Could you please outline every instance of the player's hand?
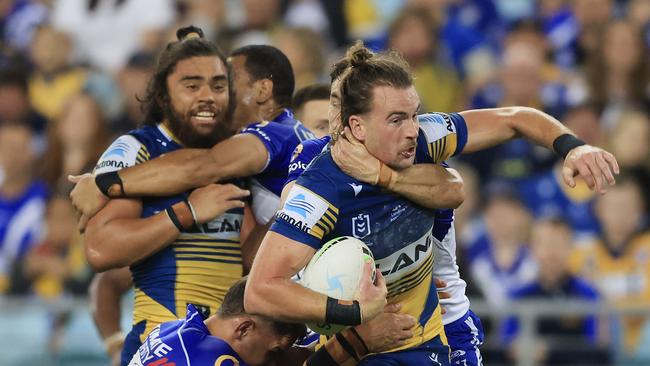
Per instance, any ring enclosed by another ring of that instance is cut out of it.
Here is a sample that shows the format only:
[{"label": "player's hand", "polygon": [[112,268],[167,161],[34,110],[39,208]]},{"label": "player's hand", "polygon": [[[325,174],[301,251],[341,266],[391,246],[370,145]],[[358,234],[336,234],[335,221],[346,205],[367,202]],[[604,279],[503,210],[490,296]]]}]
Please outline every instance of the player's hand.
[{"label": "player's hand", "polygon": [[343,172],[362,182],[374,185],[378,182],[381,164],[379,160],[369,153],[364,145],[353,136],[349,127],[345,127],[344,133],[341,136],[331,148],[331,154],[333,159]]},{"label": "player's hand", "polygon": [[250,192],[240,188],[232,184],[212,184],[196,189],[191,193],[188,199],[192,206],[195,214],[197,223],[201,224],[209,221],[229,210],[240,207],[243,208],[245,204],[241,199],[249,196]]},{"label": "player's hand", "polygon": [[[364,265],[362,277],[359,289],[359,299],[358,299],[362,315],[362,321],[365,322],[371,320],[382,312],[386,304],[387,289],[385,280],[379,269],[374,268],[371,261],[369,259]],[[376,271],[375,284],[372,280],[372,271]]]},{"label": "player's hand", "polygon": [[413,332],[412,328],[416,325],[416,319],[410,315],[406,314],[398,314],[401,308],[401,304],[389,304],[384,307],[383,312],[373,319],[355,327],[355,328],[365,343],[371,353],[376,353],[386,351],[403,345],[407,340],[413,336]]},{"label": "player's hand", "polygon": [[[444,291],[447,287],[447,283],[444,281],[434,277],[434,281],[439,299],[447,299],[451,298],[451,296],[448,292]],[[441,305],[441,314],[445,314],[446,312],[445,308]]]},{"label": "player's hand", "polygon": [[95,182],[94,175],[87,173],[85,174],[76,176],[68,175],[68,180],[76,185],[69,195],[78,218],[78,229],[83,233],[87,224],[88,220],[94,216],[98,212],[108,203],[109,199],[100,191]]},{"label": "player's hand", "polygon": [[600,148],[589,145],[583,145],[573,148],[567,155],[563,164],[562,173],[563,178],[566,184],[572,188],[576,185],[574,177],[579,175],[586,183],[590,189],[601,194],[605,194],[607,184],[611,185],[615,184],[614,174],[619,174],[620,170],[617,162],[614,156],[610,153]]}]

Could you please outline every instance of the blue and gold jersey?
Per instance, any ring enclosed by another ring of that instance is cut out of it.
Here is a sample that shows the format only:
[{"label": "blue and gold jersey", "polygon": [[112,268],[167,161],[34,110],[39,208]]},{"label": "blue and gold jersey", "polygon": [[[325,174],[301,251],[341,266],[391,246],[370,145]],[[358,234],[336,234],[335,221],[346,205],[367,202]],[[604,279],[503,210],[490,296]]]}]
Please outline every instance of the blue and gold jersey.
[{"label": "blue and gold jersey", "polygon": [[296,120],[290,110],[286,109],[272,121],[266,121],[249,125],[240,133],[245,134],[251,134],[259,138],[265,146],[268,153],[268,160],[263,171],[252,178],[250,184],[250,188],[252,196],[252,209],[258,223],[265,224],[270,221],[275,213],[280,207],[280,196],[287,179],[287,171],[293,152],[302,141],[313,139],[314,135],[300,122]]},{"label": "blue and gold jersey", "polygon": [[[172,244],[142,261],[130,267],[135,288],[134,323],[140,330],[140,342],[156,326],[163,322],[177,319],[184,314],[188,304],[193,304],[206,314],[215,312],[220,305],[226,292],[243,274],[240,244],[240,230],[243,218],[243,208],[229,211],[196,229],[182,232]],[[142,127],[118,138],[101,157],[96,168],[96,174],[124,168],[153,159],[163,154],[182,148],[180,144],[163,125]],[[148,217],[156,214],[187,197],[189,192],[177,195],[165,197],[146,197],[142,199],[142,217]]]},{"label": "blue and gold jersey", "polygon": [[218,366],[247,366],[227,342],[212,335],[203,321],[201,314],[190,304],[187,309],[187,314],[185,319],[167,322],[162,324],[151,332],[131,360],[128,366],[168,366],[172,365],[179,366],[201,365]]},{"label": "blue and gold jersey", "polygon": [[[363,183],[343,173],[335,164],[327,149],[313,161],[296,181],[282,209],[277,215],[271,230],[292,239],[317,249],[330,239],[346,235],[357,237],[366,243],[372,252],[378,266],[387,280],[389,303],[402,303],[402,310],[419,320],[413,337],[404,345],[391,351],[414,347],[434,338],[439,335],[444,336],[436,289],[432,279],[434,211],[425,209],[401,197],[389,193],[378,187]],[[458,133],[457,129],[467,129],[460,114],[428,114],[419,117],[420,131],[416,153],[416,163],[432,163],[461,151],[466,142],[466,131]],[[448,130],[453,139],[440,139],[440,130]]]}]

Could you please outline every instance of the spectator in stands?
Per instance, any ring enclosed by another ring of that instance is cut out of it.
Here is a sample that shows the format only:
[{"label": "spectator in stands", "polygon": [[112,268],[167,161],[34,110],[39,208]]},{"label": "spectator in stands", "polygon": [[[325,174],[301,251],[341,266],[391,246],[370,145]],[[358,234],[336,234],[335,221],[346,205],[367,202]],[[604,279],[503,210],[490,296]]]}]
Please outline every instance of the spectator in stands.
[{"label": "spectator in stands", "polygon": [[5,293],[10,286],[9,277],[14,267],[20,262],[31,247],[41,239],[47,189],[45,185],[34,178],[34,169],[35,155],[33,149],[33,133],[30,127],[24,123],[6,123],[0,125],[0,165],[4,178],[0,180],[0,293]]},{"label": "spectator in stands", "polygon": [[514,189],[508,185],[496,183],[487,188],[485,197],[487,201],[483,211],[485,223],[485,233],[473,243],[468,243],[472,280],[481,292],[483,297],[490,303],[496,305],[504,304],[508,301],[510,292],[533,280],[536,274],[537,266],[530,254],[527,245],[530,215]]},{"label": "spectator in stands", "polygon": [[[562,217],[549,217],[536,220],[532,226],[530,243],[533,256],[537,263],[539,270],[536,278],[531,282],[512,292],[510,297],[514,300],[551,300],[559,303],[570,300],[597,301],[599,297],[594,287],[583,279],[570,273],[568,265],[568,254],[573,247],[571,229]],[[544,336],[535,347],[537,362],[545,364],[575,364],[587,362],[592,365],[603,364],[596,361],[602,358],[603,352],[588,352],[597,342],[599,332],[596,317],[592,315],[582,318],[568,317],[551,317],[539,319],[536,327],[538,334]],[[505,343],[512,344],[511,350],[516,354],[520,350],[514,342],[519,332],[519,322],[514,316],[506,320],[502,327],[502,338]],[[574,352],[566,352],[569,346]],[[570,346],[565,342],[573,340]]]},{"label": "spectator in stands", "polygon": [[[650,235],[645,224],[647,214],[642,197],[642,188],[635,176],[621,174],[617,179],[617,184],[609,188],[607,194],[598,197],[596,203],[596,214],[601,223],[603,235],[601,240],[595,240],[589,244],[575,248],[571,256],[571,267],[574,272],[586,278],[595,284],[605,300],[620,306],[650,304]],[[641,331],[648,318],[643,316],[629,316],[621,316],[621,323],[623,331],[620,347],[628,356],[636,352]]]},{"label": "spectator in stands", "polygon": [[35,109],[51,121],[58,117],[67,101],[82,90],[86,84],[88,75],[86,70],[78,67],[73,67],[71,63],[71,43],[69,38],[65,33],[56,30],[50,26],[44,25],[36,30],[30,50],[31,59],[35,68],[29,80],[29,88],[30,102]]},{"label": "spectator in stands", "polygon": [[317,83],[323,79],[323,74],[325,58],[323,40],[321,36],[309,28],[302,27],[300,28],[281,28],[273,32],[272,37],[272,44],[278,48],[286,55],[290,62],[294,72],[296,89]]},{"label": "spectator in stands", "polygon": [[603,30],[595,54],[588,59],[586,76],[591,100],[604,110],[605,126],[611,128],[621,110],[628,106],[640,105],[645,107],[650,106],[650,58],[640,31],[633,23],[623,20],[617,20],[609,23]]},{"label": "spectator in stands", "polygon": [[136,128],[139,123],[143,121],[144,117],[138,98],[142,98],[146,93],[147,83],[153,72],[156,60],[154,54],[144,53],[135,53],[129,60],[126,66],[119,71],[117,75],[117,79],[121,92],[121,97],[123,106],[123,110],[120,116],[111,125],[112,132],[117,133],[122,133]]},{"label": "spectator in stands", "polygon": [[[578,180],[573,188],[567,186],[562,180],[561,173],[562,165],[559,161],[553,168],[538,173],[520,183],[521,196],[529,210],[537,217],[556,216],[560,215],[566,219],[572,230],[575,242],[583,242],[591,240],[600,234],[600,229],[593,208],[594,193],[588,187],[584,181]],[[583,141],[596,146],[602,145],[604,141],[604,132],[600,124],[598,112],[592,105],[582,105],[570,110],[566,115],[564,119],[565,124],[574,131]]]},{"label": "spectator in stands", "polygon": [[50,186],[65,190],[68,186],[67,175],[83,173],[92,171],[95,163],[108,144],[106,131],[107,127],[100,108],[96,101],[91,96],[84,94],[79,94],[68,102],[60,117],[49,126],[47,134],[47,148],[44,159],[44,177]]},{"label": "spectator in stands", "polygon": [[444,65],[436,59],[437,43],[433,19],[429,18],[429,14],[425,9],[407,7],[392,23],[389,30],[388,48],[399,52],[410,65],[414,79],[414,85],[420,96],[423,111],[431,111],[450,112],[459,110],[462,105],[461,98],[463,94],[462,87],[453,69]]},{"label": "spectator in stands", "polygon": [[77,61],[89,64],[105,72],[115,72],[125,65],[129,57],[138,50],[154,51],[160,46],[164,44],[162,37],[166,28],[172,25],[175,17],[174,0],[98,0],[92,1],[60,0],[53,3],[51,15],[52,26],[56,29],[70,34]]},{"label": "spectator in stands", "polygon": [[26,75],[15,67],[11,66],[0,70],[0,121],[25,121],[37,133],[43,133],[47,122],[44,117],[35,111],[31,105],[29,99]]},{"label": "spectator in stands", "polygon": [[326,84],[315,84],[303,88],[297,91],[294,96],[292,104],[296,118],[302,122],[318,139],[329,134],[329,126],[328,111],[330,103],[330,86]]}]

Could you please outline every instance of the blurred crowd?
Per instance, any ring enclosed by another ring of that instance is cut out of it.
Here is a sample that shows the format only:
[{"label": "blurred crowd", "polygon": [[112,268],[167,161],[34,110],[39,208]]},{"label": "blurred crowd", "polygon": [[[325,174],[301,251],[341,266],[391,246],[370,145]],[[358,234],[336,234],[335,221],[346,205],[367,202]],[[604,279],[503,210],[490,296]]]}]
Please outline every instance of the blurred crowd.
[{"label": "blurred crowd", "polygon": [[[121,0],[0,0],[0,293],[56,301],[72,296],[86,296],[92,273],[86,264],[74,212],[66,196],[71,188],[67,175],[89,172],[112,138],[137,126],[144,116],[138,105],[161,47],[172,38],[178,26],[197,24],[226,52],[247,44],[271,44],[282,50],[292,62],[298,89],[328,80],[329,67],[356,38],[376,50],[395,49],[410,63],[424,111],[452,112],[467,109],[518,105],[539,108],[562,121],[587,143],[604,147],[616,155],[622,171],[615,186],[602,196],[594,194],[581,182],[571,189],[561,181],[561,161],[551,152],[520,140],[451,161],[464,177],[467,199],[455,215],[461,272],[469,284],[471,296],[500,307],[513,299],[581,299],[621,306],[650,304],[650,232],[647,225],[650,176],[650,0]],[[543,320],[537,327],[542,334],[572,336],[591,349],[614,347],[631,357],[650,344],[650,324],[645,316],[625,316],[613,320],[594,317]],[[516,354],[517,319],[512,318],[491,326],[491,340],[507,347],[506,360]],[[550,361],[555,356],[551,342],[540,342],[538,359]],[[65,324],[63,314],[54,326]]]}]

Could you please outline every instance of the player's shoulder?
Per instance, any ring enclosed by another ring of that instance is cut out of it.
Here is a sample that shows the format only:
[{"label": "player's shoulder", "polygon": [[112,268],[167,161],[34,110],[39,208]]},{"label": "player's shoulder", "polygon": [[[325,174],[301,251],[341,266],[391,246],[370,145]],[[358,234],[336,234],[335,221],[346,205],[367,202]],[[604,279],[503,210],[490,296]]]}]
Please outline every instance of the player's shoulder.
[{"label": "player's shoulder", "polygon": [[146,160],[149,158],[145,143],[133,135],[129,133],[120,136],[112,142],[100,157],[95,167],[95,173],[99,174],[123,169],[129,167]]},{"label": "player's shoulder", "polygon": [[418,115],[418,120],[421,130],[426,136],[428,141],[434,141],[443,138],[448,135],[458,133],[460,128],[459,124],[464,121],[461,116],[455,113],[450,113],[433,112],[429,113]]},{"label": "player's shoulder", "polygon": [[312,139],[306,140],[297,145],[292,155],[292,161],[299,157],[301,161],[310,161],[322,152],[331,140],[331,136],[326,136],[316,139]]}]

